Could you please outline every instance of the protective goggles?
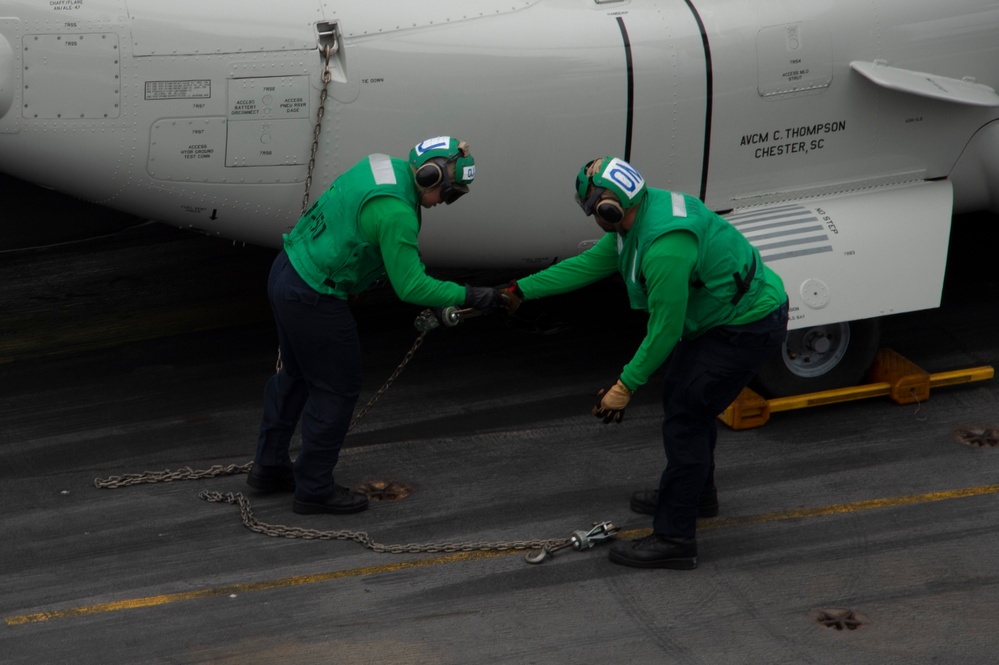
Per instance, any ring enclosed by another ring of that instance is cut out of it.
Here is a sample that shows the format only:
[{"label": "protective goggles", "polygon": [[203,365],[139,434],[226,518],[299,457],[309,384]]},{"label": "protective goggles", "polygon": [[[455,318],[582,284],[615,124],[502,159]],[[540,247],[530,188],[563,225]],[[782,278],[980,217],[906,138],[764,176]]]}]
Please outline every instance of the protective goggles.
[{"label": "protective goggles", "polygon": [[445,204],[449,205],[458,199],[469,191],[469,186],[452,182],[445,172],[444,178],[440,186],[440,191],[441,199]]},{"label": "protective goggles", "polygon": [[593,215],[595,206],[607,189],[595,187],[593,189],[585,199],[577,192],[575,196],[576,201],[587,217]]},{"label": "protective goggles", "polygon": [[416,171],[415,178],[419,186],[428,189],[439,186],[440,192],[440,200],[449,205],[469,191],[469,185],[453,181],[449,174],[449,167],[457,168],[453,161],[442,158],[432,158],[424,164]]}]

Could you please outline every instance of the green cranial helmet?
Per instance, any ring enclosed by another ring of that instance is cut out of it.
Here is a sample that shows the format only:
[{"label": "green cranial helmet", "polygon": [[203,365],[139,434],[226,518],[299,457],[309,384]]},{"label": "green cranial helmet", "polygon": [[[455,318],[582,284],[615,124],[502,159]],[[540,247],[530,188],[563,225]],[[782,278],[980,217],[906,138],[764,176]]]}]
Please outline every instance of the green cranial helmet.
[{"label": "green cranial helmet", "polygon": [[468,186],[475,178],[475,163],[467,143],[452,137],[443,136],[426,139],[415,146],[410,153],[409,161],[414,170],[418,170],[431,159],[442,159],[446,162],[454,162],[454,180],[456,184]]},{"label": "green cranial helmet", "polygon": [[469,191],[468,185],[475,179],[475,164],[467,143],[451,137],[443,136],[427,139],[416,145],[411,151],[409,160],[418,186],[424,192],[439,186],[441,200],[449,205]]},{"label": "green cranial helmet", "polygon": [[583,166],[577,176],[575,185],[577,201],[587,215],[591,215],[597,202],[601,199],[605,192],[609,192],[615,196],[623,210],[628,210],[640,202],[646,190],[645,180],[637,170],[628,163],[618,158],[609,156],[601,159],[594,160]]}]

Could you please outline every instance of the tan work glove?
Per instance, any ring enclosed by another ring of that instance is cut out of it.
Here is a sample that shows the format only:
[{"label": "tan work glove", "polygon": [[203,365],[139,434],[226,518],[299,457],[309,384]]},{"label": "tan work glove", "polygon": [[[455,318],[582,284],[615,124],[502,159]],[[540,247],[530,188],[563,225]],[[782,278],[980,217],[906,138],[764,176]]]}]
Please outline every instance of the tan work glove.
[{"label": "tan work glove", "polygon": [[631,398],[633,392],[624,385],[621,381],[617,380],[615,384],[608,389],[601,389],[597,394],[598,404],[593,407],[592,412],[596,417],[601,418],[605,424],[612,422],[620,423],[623,418],[624,411]]}]

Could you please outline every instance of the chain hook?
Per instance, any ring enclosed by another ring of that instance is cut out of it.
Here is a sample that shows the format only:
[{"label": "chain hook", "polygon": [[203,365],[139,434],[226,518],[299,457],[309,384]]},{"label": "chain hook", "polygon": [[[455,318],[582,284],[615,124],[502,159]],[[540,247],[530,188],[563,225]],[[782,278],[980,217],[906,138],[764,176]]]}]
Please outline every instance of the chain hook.
[{"label": "chain hook", "polygon": [[553,557],[557,551],[571,547],[578,551],[591,548],[596,544],[613,538],[621,528],[608,521],[593,523],[593,527],[588,531],[578,530],[573,532],[569,538],[558,541],[548,541],[539,551],[533,551],[525,555],[525,562],[533,564],[539,564]]}]

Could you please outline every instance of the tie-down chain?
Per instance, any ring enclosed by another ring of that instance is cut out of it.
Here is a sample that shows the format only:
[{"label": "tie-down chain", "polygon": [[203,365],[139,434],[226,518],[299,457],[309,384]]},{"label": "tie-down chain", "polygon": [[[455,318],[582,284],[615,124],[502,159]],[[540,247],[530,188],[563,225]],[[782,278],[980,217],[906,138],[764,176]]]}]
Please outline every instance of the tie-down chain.
[{"label": "tie-down chain", "polygon": [[[576,530],[567,538],[543,539],[500,542],[471,542],[388,545],[376,542],[365,532],[345,530],[324,531],[300,527],[262,523],[254,517],[249,500],[242,493],[202,491],[198,497],[210,502],[239,505],[243,526],[252,531],[273,537],[295,538],[319,540],[352,540],[375,552],[384,553],[424,553],[488,551],[532,550],[524,559],[529,563],[538,564],[554,557],[556,552],[571,547],[578,551],[589,549],[600,543],[613,538],[620,528],[608,521],[595,523],[589,531]],[[244,464],[216,465],[204,470],[195,470],[190,467],[156,472],[135,473],[94,480],[95,488],[116,489],[139,484],[193,480],[248,473],[252,466],[252,461]],[[440,326],[453,327],[464,319],[480,314],[476,310],[448,307],[437,310],[423,310],[414,323],[420,334],[400,364],[385,383],[355,416],[347,431],[352,429],[396,379],[422,343],[427,332]]]}]

